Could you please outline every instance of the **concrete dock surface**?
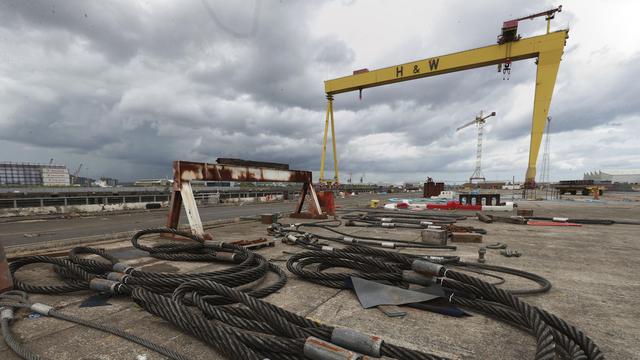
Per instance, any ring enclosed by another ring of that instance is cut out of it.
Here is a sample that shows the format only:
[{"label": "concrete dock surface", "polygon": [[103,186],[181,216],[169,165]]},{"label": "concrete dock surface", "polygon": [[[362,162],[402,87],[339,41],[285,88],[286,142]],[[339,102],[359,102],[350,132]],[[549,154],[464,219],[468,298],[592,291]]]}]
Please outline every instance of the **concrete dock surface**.
[{"label": "concrete dock surface", "polygon": [[[549,293],[524,297],[525,301],[543,308],[575,325],[593,339],[608,359],[640,359],[640,225],[585,225],[578,227],[542,227],[500,223],[484,224],[475,219],[474,212],[466,212],[468,219],[456,223],[487,229],[482,244],[459,244],[457,251],[431,250],[402,250],[418,254],[457,255],[470,262],[477,260],[479,246],[497,242],[506,243],[510,249],[521,251],[522,256],[509,258],[500,255],[498,250],[487,250],[487,264],[501,265],[533,272],[550,280],[553,286]],[[475,313],[471,317],[455,318],[403,306],[408,315],[391,319],[377,309],[363,309],[352,291],[319,286],[287,273],[290,277],[285,287],[265,300],[299,314],[330,324],[350,327],[382,337],[397,344],[455,359],[533,359],[535,347],[533,336],[504,323]],[[22,310],[12,330],[35,352],[48,359],[163,359],[161,355],[117,337],[56,319],[34,316]],[[223,359],[200,340],[175,328],[163,320],[147,313],[127,298],[113,297],[103,306],[79,307],[92,293],[78,292],[70,295],[31,295],[32,300],[51,305],[66,313],[116,326],[180,352],[193,359]],[[599,202],[576,200],[518,201],[519,209],[533,209],[535,216],[640,220],[640,196],[605,197]],[[218,264],[191,262],[174,262],[155,259],[132,247],[128,240],[100,245],[129,265],[143,270],[156,271],[203,272],[226,267]],[[267,236],[266,225],[253,221],[226,224],[210,230],[217,240],[249,240]],[[356,234],[417,241],[420,230],[341,227],[343,231]],[[20,279],[41,283],[58,282],[50,266],[30,265],[16,274]],[[274,245],[256,251],[283,268],[289,254],[306,250],[278,242]],[[507,275],[504,289],[537,286],[527,281]],[[338,201],[343,207],[364,206],[371,197],[362,196]],[[162,226],[165,218],[159,217],[136,223],[141,227]],[[14,360],[19,358],[1,342],[0,359]],[[260,209],[254,213],[282,211],[294,204],[282,204]],[[295,223],[301,220],[283,218],[282,223]],[[10,224],[0,224],[4,234]],[[28,223],[21,223],[24,229],[29,229]],[[222,208],[211,208],[214,213]]]}]

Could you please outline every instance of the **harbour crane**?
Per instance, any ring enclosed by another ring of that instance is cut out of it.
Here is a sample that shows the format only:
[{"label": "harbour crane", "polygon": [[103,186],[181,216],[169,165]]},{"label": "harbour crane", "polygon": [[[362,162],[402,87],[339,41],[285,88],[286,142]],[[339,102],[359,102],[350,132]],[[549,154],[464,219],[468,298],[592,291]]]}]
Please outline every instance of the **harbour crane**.
[{"label": "harbour crane", "polygon": [[73,174],[73,177],[76,178],[77,178],[83,166],[83,163],[80,163],[78,167]]},{"label": "harbour crane", "polygon": [[475,117],[475,119],[457,128],[456,131],[459,131],[472,125],[475,124],[477,128],[477,143],[476,164],[475,169],[473,173],[470,178],[470,183],[473,183],[474,180],[480,180],[484,181],[486,180],[482,172],[481,165],[482,149],[483,131],[484,125],[489,117],[495,116],[496,112],[492,112],[484,117],[482,110],[479,115]]},{"label": "harbour crane", "polygon": [[[356,70],[350,75],[325,81],[325,91],[327,102],[319,181],[339,183],[339,175],[334,124],[333,101],[335,95],[356,90],[361,94],[364,89],[488,66],[498,65],[498,69],[508,76],[512,62],[535,58],[536,75],[528,165],[525,177],[525,187],[535,188],[536,165],[559,67],[568,35],[569,29],[551,31],[550,22],[562,8],[558,7],[543,12],[504,22],[496,44],[459,52],[433,57],[374,70],[362,69]],[[545,16],[547,23],[547,34],[524,38],[517,34],[518,21],[535,18]],[[327,180],[324,175],[329,126],[331,130],[334,166],[334,176],[332,180]]]}]

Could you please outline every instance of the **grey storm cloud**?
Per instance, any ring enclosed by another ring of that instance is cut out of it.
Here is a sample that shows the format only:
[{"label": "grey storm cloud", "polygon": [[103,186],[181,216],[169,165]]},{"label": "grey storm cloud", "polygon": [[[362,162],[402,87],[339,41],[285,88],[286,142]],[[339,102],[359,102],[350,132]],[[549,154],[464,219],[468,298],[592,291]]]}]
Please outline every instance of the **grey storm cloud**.
[{"label": "grey storm cloud", "polygon": [[[378,45],[378,39],[368,37],[365,43],[352,43],[331,31],[338,23],[313,24],[322,8],[327,5],[360,6],[362,2],[271,1],[249,0],[230,2],[208,0],[168,1],[33,1],[5,0],[0,6],[0,147],[6,162],[22,147],[28,161],[43,162],[54,156],[70,163],[89,162],[97,173],[128,179],[166,176],[172,159],[211,161],[219,156],[286,162],[297,168],[318,170],[326,101],[323,81],[330,77],[348,75],[355,69],[381,67],[495,43],[502,20],[538,11],[548,5],[521,1],[509,3],[490,1],[477,6],[433,2],[433,9],[420,22],[424,32],[394,34],[393,43],[380,43],[382,54],[370,59],[357,50],[364,45]],[[355,92],[335,96],[335,109],[339,157],[343,173],[370,173],[373,179],[420,179],[430,174],[463,179],[473,166],[474,131],[455,132],[455,127],[472,119],[480,109],[499,112],[488,128],[487,165],[493,161],[496,176],[524,172],[535,82],[534,59],[515,63],[509,81],[491,67],[365,90],[361,100]],[[553,132],[561,135],[596,128],[625,128],[640,111],[637,101],[640,85],[628,80],[640,76],[637,52],[608,66],[607,72],[589,72],[590,60],[579,53],[586,38],[569,39],[552,106]],[[366,34],[376,28],[393,28],[392,19],[370,24],[366,14],[359,15],[354,32]],[[593,141],[600,146],[620,142],[620,132],[612,130]],[[610,156],[612,164],[624,164],[632,150],[626,148]],[[542,20],[521,25],[524,32],[542,32],[545,26]],[[565,7],[564,20],[573,21],[581,17]],[[513,150],[506,154],[499,151],[507,145]]]}]

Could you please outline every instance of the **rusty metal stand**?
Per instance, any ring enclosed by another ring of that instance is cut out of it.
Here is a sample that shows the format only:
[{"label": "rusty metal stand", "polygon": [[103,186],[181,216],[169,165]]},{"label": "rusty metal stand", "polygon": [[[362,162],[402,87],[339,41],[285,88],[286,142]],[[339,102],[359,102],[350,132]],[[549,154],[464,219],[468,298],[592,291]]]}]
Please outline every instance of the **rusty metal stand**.
[{"label": "rusty metal stand", "polygon": [[4,248],[4,245],[0,244],[0,293],[2,293],[13,288],[13,282],[6,255]]},{"label": "rusty metal stand", "polygon": [[[190,181],[224,181],[247,182],[290,182],[303,184],[301,196],[292,217],[315,218],[327,218],[320,206],[317,195],[312,184],[312,175],[311,171],[289,170],[288,165],[280,164],[262,163],[233,159],[218,159],[218,163],[208,163],[181,161],[173,161],[174,179],[166,227],[177,229],[179,224],[180,212],[183,205],[189,222],[191,233],[206,239],[212,239],[211,234],[205,233],[200,217]],[[302,211],[308,194],[310,199],[307,213]],[[259,164],[268,164],[271,166],[255,166]]]}]

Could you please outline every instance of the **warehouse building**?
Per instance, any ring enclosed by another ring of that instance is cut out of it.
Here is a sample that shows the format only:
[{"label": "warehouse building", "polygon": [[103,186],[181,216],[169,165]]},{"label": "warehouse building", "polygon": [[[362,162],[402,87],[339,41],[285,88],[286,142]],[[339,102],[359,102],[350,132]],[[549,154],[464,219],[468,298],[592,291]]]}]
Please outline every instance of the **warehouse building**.
[{"label": "warehouse building", "polygon": [[0,165],[0,186],[70,186],[69,172],[66,166],[22,163],[2,162]]},{"label": "warehouse building", "polygon": [[583,180],[592,180],[596,182],[626,183],[631,184],[640,184],[640,170],[626,170],[600,171],[602,170],[592,172],[584,173]]}]

